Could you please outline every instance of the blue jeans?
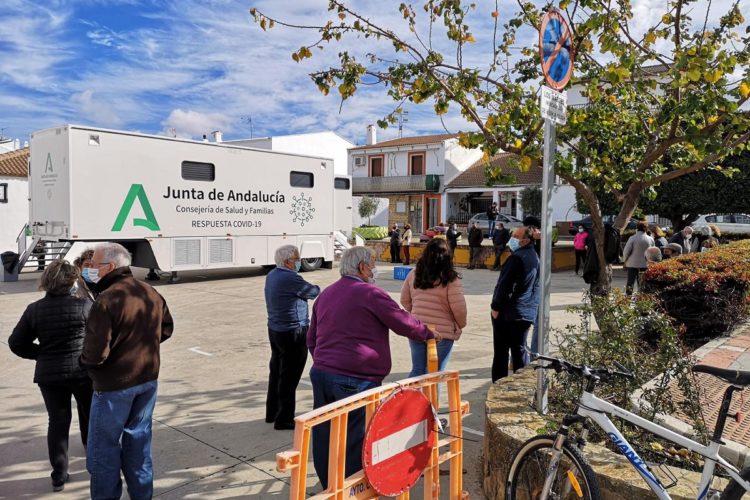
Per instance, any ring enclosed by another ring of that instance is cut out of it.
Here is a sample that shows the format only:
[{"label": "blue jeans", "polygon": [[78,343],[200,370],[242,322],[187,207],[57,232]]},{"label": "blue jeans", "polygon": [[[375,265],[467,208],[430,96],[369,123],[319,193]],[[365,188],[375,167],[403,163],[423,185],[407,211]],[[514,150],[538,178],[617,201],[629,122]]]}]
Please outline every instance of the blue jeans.
[{"label": "blue jeans", "polygon": [[[380,387],[380,383],[344,375],[328,373],[317,369],[313,366],[310,370],[310,379],[313,387],[314,409],[316,409],[375,387]],[[365,408],[349,412],[347,427],[345,478],[362,469],[362,447],[365,430]],[[317,475],[324,489],[328,488],[328,468],[330,425],[327,421],[312,428],[313,461]]]},{"label": "blue jeans", "polygon": [[494,220],[489,220],[488,223],[488,229],[489,237],[491,240],[494,234],[494,231],[496,223],[496,221]]},{"label": "blue jeans", "polygon": [[125,389],[112,391],[94,391],[91,408],[87,453],[87,469],[90,474],[90,492],[92,500],[119,499],[122,493],[121,469],[125,478],[129,495],[132,500],[140,500],[151,499],[153,495],[153,469],[151,456],[152,416],[155,405],[157,392],[157,380]]},{"label": "blue jeans", "polygon": [[[419,376],[427,373],[427,352],[426,343],[409,339],[412,363],[412,368],[409,377]],[[443,340],[437,343],[438,363],[438,371],[443,371],[446,367],[450,356],[454,341],[452,340]]]}]

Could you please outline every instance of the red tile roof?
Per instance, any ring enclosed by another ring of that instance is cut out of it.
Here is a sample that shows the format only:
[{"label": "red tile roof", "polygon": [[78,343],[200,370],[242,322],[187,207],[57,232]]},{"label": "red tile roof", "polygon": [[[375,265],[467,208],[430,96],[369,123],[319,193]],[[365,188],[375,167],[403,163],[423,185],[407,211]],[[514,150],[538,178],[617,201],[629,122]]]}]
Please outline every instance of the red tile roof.
[{"label": "red tile roof", "polygon": [[[512,184],[517,185],[542,184],[542,168],[539,166],[533,166],[527,171],[522,171],[517,167],[512,165],[510,160],[515,156],[511,153],[500,153],[491,159],[492,165],[500,167],[503,175],[508,175],[512,176],[516,179]],[[463,187],[487,187],[487,180],[485,174],[485,164],[483,160],[479,160],[466,170],[447,183],[446,187],[450,188]]]},{"label": "red tile roof", "polygon": [[373,149],[392,147],[415,145],[439,143],[449,139],[457,138],[460,134],[445,134],[421,136],[411,137],[407,137],[385,141],[371,145],[360,146],[350,149],[350,151],[359,151]]},{"label": "red tile roof", "polygon": [[28,177],[29,148],[23,148],[8,153],[0,154],[0,176],[13,177]]}]

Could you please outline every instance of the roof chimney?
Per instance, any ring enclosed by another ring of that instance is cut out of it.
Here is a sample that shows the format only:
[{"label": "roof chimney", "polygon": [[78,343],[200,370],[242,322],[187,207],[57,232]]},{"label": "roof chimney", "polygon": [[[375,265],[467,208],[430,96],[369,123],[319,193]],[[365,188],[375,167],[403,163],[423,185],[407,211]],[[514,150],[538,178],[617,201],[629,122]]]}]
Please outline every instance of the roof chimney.
[{"label": "roof chimney", "polygon": [[209,142],[206,134],[203,134],[202,138],[202,142]]},{"label": "roof chimney", "polygon": [[219,143],[223,142],[222,133],[223,132],[216,130],[218,131],[213,131],[211,134],[215,143]]},{"label": "roof chimney", "polygon": [[371,124],[367,126],[367,145],[373,145],[377,143],[376,132],[376,130],[375,125]]}]

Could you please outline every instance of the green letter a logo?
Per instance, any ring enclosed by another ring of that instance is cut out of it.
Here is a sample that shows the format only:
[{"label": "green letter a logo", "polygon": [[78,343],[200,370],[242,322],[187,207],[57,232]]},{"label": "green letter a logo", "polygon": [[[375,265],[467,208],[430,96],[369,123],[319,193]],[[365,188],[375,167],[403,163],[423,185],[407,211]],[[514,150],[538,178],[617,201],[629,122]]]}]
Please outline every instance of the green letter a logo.
[{"label": "green letter a logo", "polygon": [[129,214],[136,199],[139,201],[146,219],[133,218],[133,226],[141,226],[157,232],[160,229],[155,217],[144,189],[141,184],[132,184],[111,231],[121,231],[128,215]]}]

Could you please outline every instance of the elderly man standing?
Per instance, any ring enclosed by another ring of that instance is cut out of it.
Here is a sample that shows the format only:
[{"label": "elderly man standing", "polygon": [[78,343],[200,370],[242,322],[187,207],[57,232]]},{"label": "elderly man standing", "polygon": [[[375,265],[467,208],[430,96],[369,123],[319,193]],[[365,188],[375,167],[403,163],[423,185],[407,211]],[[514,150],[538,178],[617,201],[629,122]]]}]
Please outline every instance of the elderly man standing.
[{"label": "elderly man standing", "polygon": [[669,243],[674,243],[679,244],[682,248],[682,254],[700,251],[700,243],[698,239],[693,237],[693,227],[687,226],[680,231],[676,233],[669,239]]},{"label": "elderly man standing", "polygon": [[491,375],[493,382],[508,375],[508,352],[511,352],[514,372],[525,366],[524,353],[529,327],[535,322],[539,303],[539,259],[534,249],[534,229],[530,226],[522,226],[514,230],[507,246],[513,252],[507,259],[501,270],[493,295],[491,305],[494,353]]},{"label": "elderly man standing", "polygon": [[130,270],[130,255],[124,247],[115,243],[102,243],[94,249],[89,275],[98,297],[89,314],[80,362],[87,369],[95,391],[92,399],[87,450],[87,468],[90,474],[90,493],[93,500],[120,498],[122,493],[121,469],[126,480],[129,496],[133,499],[150,499],[153,494],[153,470],[151,454],[152,417],[157,395],[157,381],[160,365],[160,344],[171,337],[173,329],[173,321],[165,300],[153,287],[135,279]]},{"label": "elderly man standing", "polygon": [[[322,292],[313,307],[312,317],[306,342],[314,360],[309,376],[313,386],[314,408],[318,408],[380,385],[391,369],[389,330],[416,341],[425,341],[440,336],[400,307],[385,291],[374,284],[377,272],[374,254],[369,248],[357,246],[346,250],[342,255],[339,267],[341,278]],[[349,413],[345,473],[347,477],[362,468],[362,443],[364,436],[365,411],[361,409]],[[316,472],[324,489],[328,484],[328,453],[330,426],[326,423],[313,427],[313,458]]]},{"label": "elderly man standing", "polygon": [[272,353],[271,357],[265,419],[267,423],[273,423],[276,430],[294,429],[295,395],[307,358],[306,338],[309,322],[307,301],[316,298],[320,292],[320,288],[307,282],[299,274],[301,262],[298,247],[291,245],[285,245],[276,250],[274,258],[277,267],[268,274],[264,288],[268,320],[268,334]]},{"label": "elderly man standing", "polygon": [[654,246],[654,240],[645,233],[648,229],[647,223],[643,222],[638,222],[635,234],[629,238],[623,251],[623,256],[624,264],[627,270],[626,295],[632,295],[634,284],[637,283],[640,291],[640,277],[647,267],[646,254],[645,256],[646,249]]}]

